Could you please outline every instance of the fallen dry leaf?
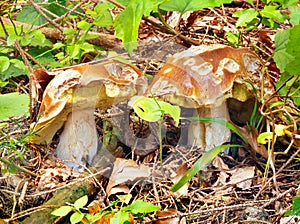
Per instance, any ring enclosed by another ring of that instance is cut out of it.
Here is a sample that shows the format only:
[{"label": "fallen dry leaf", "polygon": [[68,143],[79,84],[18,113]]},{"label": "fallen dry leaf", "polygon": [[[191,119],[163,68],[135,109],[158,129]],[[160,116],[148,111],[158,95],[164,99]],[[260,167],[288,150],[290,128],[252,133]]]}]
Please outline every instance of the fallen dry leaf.
[{"label": "fallen dry leaf", "polygon": [[243,136],[248,142],[252,148],[255,152],[261,155],[266,159],[268,158],[268,152],[264,145],[260,144],[257,142],[258,132],[254,127],[251,127],[251,132],[248,131],[248,127],[240,127],[236,125],[235,126],[240,132]]},{"label": "fallen dry leaf", "polygon": [[[139,165],[134,161],[121,158],[117,158],[114,163],[112,174],[111,174],[109,182],[107,186],[106,191],[109,197],[113,193],[113,188],[121,184],[124,184],[130,182],[135,182],[139,180],[142,180],[150,176],[150,168],[147,166],[143,165]],[[124,192],[127,193],[129,192]]]},{"label": "fallen dry leaf", "polygon": [[[168,209],[167,209],[163,211],[159,211],[155,214],[157,214],[157,217],[161,218],[175,215],[179,214],[179,213],[176,209],[170,208]],[[176,217],[172,218],[168,218],[156,221],[155,224],[178,224],[180,223],[180,219],[179,217]]]},{"label": "fallen dry leaf", "polygon": [[242,190],[250,188],[252,184],[252,180],[249,178],[253,178],[255,173],[255,167],[253,166],[249,167],[245,167],[234,169],[227,172],[231,174],[230,182],[229,180],[228,184],[236,185],[239,188],[244,189]]}]

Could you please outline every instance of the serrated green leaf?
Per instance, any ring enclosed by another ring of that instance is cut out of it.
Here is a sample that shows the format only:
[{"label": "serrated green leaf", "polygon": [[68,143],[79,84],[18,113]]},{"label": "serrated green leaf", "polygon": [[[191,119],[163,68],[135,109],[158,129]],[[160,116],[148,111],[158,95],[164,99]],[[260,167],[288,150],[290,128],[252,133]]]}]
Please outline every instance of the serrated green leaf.
[{"label": "serrated green leaf", "polygon": [[204,0],[166,0],[158,7],[161,9],[167,11],[177,11],[183,13],[187,12],[188,11],[194,11],[199,10],[205,8],[210,8],[218,7],[222,4],[232,3],[232,0],[212,0],[208,1]]},{"label": "serrated green leaf", "polygon": [[299,6],[295,6],[293,7],[289,7],[290,15],[290,23],[294,26],[299,25],[300,21],[300,8]]},{"label": "serrated green leaf", "polygon": [[143,200],[136,200],[130,205],[126,206],[122,208],[122,211],[129,211],[134,214],[145,213],[151,213],[159,210],[160,208],[160,206],[153,205],[152,203],[141,201]]},{"label": "serrated green leaf", "polygon": [[0,73],[1,73],[5,71],[9,68],[10,64],[10,59],[8,57],[4,56],[0,56]]},{"label": "serrated green leaf", "polygon": [[255,9],[251,8],[249,9],[241,10],[234,13],[233,16],[234,17],[238,17],[238,19],[236,25],[237,26],[246,26],[251,22],[258,16],[258,12]]},{"label": "serrated green leaf", "polygon": [[11,116],[18,116],[25,115],[23,114],[29,115],[29,107],[28,109],[29,103],[29,96],[25,94],[21,94],[21,95],[15,92],[13,93],[9,93],[1,95],[0,96],[0,120],[7,118]]},{"label": "serrated green leaf", "polygon": [[178,190],[188,182],[193,177],[201,170],[206,166],[222,151],[227,148],[234,147],[240,147],[240,145],[226,144],[227,145],[223,145],[215,147],[212,149],[204,153],[195,163],[183,176],[178,182],[171,187],[171,191],[175,192]]},{"label": "serrated green leaf", "polygon": [[71,212],[73,208],[70,206],[61,206],[60,208],[56,209],[52,212],[51,213],[52,215],[57,216],[65,216],[70,212]]},{"label": "serrated green leaf", "polygon": [[84,214],[82,213],[76,212],[72,214],[70,218],[71,224],[75,224],[81,222],[81,221],[84,217]]},{"label": "serrated green leaf", "polygon": [[272,19],[282,23],[283,22],[286,20],[286,15],[282,14],[278,8],[277,10],[277,6],[270,5],[266,5],[263,9],[263,10],[260,11],[260,14],[264,17]]},{"label": "serrated green leaf", "polygon": [[88,200],[88,196],[86,195],[84,195],[84,196],[78,199],[74,202],[74,207],[78,210],[82,208],[87,204]]},{"label": "serrated green leaf", "polygon": [[143,10],[144,6],[143,1],[137,0],[131,0],[128,4],[125,10],[122,11],[116,18],[114,22],[114,26],[116,33],[116,37],[122,40],[123,45],[130,55],[132,54],[133,50],[137,48],[138,29],[143,14]]}]

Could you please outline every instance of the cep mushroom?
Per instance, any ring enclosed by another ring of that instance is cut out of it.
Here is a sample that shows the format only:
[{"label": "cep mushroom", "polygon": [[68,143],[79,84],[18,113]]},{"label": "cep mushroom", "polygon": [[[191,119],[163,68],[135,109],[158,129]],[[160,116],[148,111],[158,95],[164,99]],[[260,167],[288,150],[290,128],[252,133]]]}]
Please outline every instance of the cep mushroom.
[{"label": "cep mushroom", "polygon": [[80,164],[90,163],[96,154],[98,147],[98,138],[93,115],[95,108],[105,109],[111,106],[127,99],[136,94],[143,94],[147,87],[147,79],[139,70],[130,65],[114,60],[105,60],[107,61],[89,63],[55,70],[47,73],[55,75],[49,83],[44,91],[42,100],[37,117],[36,122],[32,124],[32,131],[36,134],[32,136],[31,142],[38,144],[49,144],[59,129],[63,128],[57,148],[57,154],[60,159],[66,160],[68,165],[78,168]]},{"label": "cep mushroom", "polygon": [[[167,62],[155,76],[148,90],[149,95],[154,96],[162,100],[187,108],[196,108],[199,116],[217,118],[222,118],[226,120],[230,120],[226,102],[227,98],[232,98],[238,101],[244,102],[253,96],[253,88],[244,80],[250,80],[256,88],[260,88],[259,84],[262,78],[262,62],[256,54],[245,48],[236,49],[225,45],[210,45],[208,46],[202,46],[192,47],[182,52],[177,53],[169,58]],[[230,136],[230,131],[228,128],[215,123],[209,124],[210,123],[191,122],[188,132],[188,144],[194,144],[208,150],[229,140]]]}]

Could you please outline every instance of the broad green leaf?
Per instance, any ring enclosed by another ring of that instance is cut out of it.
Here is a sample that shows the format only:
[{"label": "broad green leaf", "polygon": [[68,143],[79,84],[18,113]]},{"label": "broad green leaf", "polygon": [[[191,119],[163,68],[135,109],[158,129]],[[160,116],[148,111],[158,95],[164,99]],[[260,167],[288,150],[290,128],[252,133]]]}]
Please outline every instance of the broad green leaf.
[{"label": "broad green leaf", "polygon": [[[279,94],[282,96],[287,96],[291,98],[297,106],[300,106],[300,92],[299,88],[300,84],[300,80],[294,80],[298,77],[296,76],[294,76],[287,73],[282,73],[284,74],[281,74],[279,81],[277,81],[276,85],[276,89],[279,89],[280,86]],[[293,82],[293,86],[291,86],[292,83],[290,82]],[[287,82],[288,78],[290,80]],[[286,85],[283,85],[284,84]]]},{"label": "broad green leaf", "polygon": [[91,24],[84,20],[80,20],[82,21],[77,22],[77,27],[82,30],[86,31],[91,30],[89,29],[93,26]]},{"label": "broad green leaf", "polygon": [[236,25],[237,26],[246,26],[258,16],[258,12],[255,9],[251,8],[249,9],[241,10],[234,13],[233,16],[234,17],[238,17],[238,19]]},{"label": "broad green leaf", "polygon": [[152,203],[141,201],[143,200],[136,200],[130,205],[126,206],[121,209],[123,211],[129,211],[134,214],[145,213],[151,213],[159,210],[160,208],[160,206],[153,205]]},{"label": "broad green leaf", "polygon": [[208,151],[203,154],[195,163],[183,176],[178,182],[171,187],[171,191],[175,192],[178,190],[188,182],[193,177],[201,170],[206,166],[222,151],[227,148],[234,147],[240,147],[240,145],[226,144],[227,145],[222,145],[215,147]]},{"label": "broad green leaf", "polygon": [[42,30],[32,30],[34,31],[30,31],[23,36],[19,37],[20,44],[23,46],[29,46],[46,47],[51,47],[52,45],[52,43],[48,40],[47,40],[45,36],[41,31]]},{"label": "broad green leaf", "polygon": [[287,30],[279,31],[277,32],[275,36],[275,44],[276,48],[274,53],[274,57],[273,57],[277,67],[279,68],[281,72],[284,72],[287,64],[291,61],[293,60],[293,56],[290,55],[286,50],[286,46],[289,40],[290,36],[290,29],[285,29]]},{"label": "broad green leaf", "polygon": [[145,16],[149,16],[151,12],[156,12],[158,11],[158,7],[161,3],[165,1],[166,0],[144,0],[144,6],[143,13]]},{"label": "broad green leaf", "polygon": [[166,0],[158,7],[161,9],[167,11],[177,11],[183,13],[187,12],[188,11],[194,11],[199,10],[205,8],[211,8],[218,7],[222,4],[230,3],[233,1],[231,0],[208,0],[210,1],[204,0]]},{"label": "broad green leaf", "polygon": [[35,9],[33,6],[24,6],[21,11],[22,12],[18,13],[16,17],[17,21],[18,21],[34,25],[41,25],[47,22],[47,20],[42,17]]},{"label": "broad green leaf", "polygon": [[5,71],[9,68],[10,64],[10,61],[8,57],[4,56],[0,56],[0,73],[4,72]]},{"label": "broad green leaf", "polygon": [[292,209],[286,212],[285,215],[286,216],[300,216],[300,192],[298,192],[298,194],[294,199],[293,197],[293,201],[292,205],[293,205]]},{"label": "broad green leaf", "polygon": [[229,43],[233,45],[238,45],[240,41],[240,35],[238,34],[233,33],[229,31],[227,32],[226,33],[226,37]]},{"label": "broad green leaf", "polygon": [[298,25],[299,25],[300,21],[300,8],[299,6],[295,6],[293,7],[289,7],[290,15],[290,22],[293,26]]},{"label": "broad green leaf", "polygon": [[84,217],[84,214],[82,213],[76,212],[72,214],[70,218],[71,224],[75,224],[81,222],[81,221]]},{"label": "broad green leaf", "polygon": [[69,206],[61,206],[60,208],[56,209],[52,212],[51,213],[52,215],[57,216],[65,216],[70,212],[72,211],[73,207]]},{"label": "broad green leaf", "polygon": [[122,211],[118,211],[110,220],[110,224],[122,224],[129,220],[129,216],[128,212]]},{"label": "broad green leaf", "polygon": [[143,13],[143,8],[144,6],[143,1],[137,0],[131,0],[128,4],[125,10],[124,10],[116,17],[114,22],[114,26],[116,33],[116,37],[122,40],[123,45],[130,55],[132,54],[133,50],[137,48],[138,29]]},{"label": "broad green leaf", "polygon": [[235,126],[229,122],[225,120],[220,118],[216,118],[200,117],[183,117],[183,119],[185,119],[193,121],[197,121],[209,123],[215,123],[219,124],[228,128],[236,134],[246,143],[248,143],[248,142],[245,138]]},{"label": "broad green leaf", "polygon": [[289,39],[286,45],[286,52],[293,57],[293,61],[292,59],[287,65],[285,71],[286,71],[293,75],[300,74],[300,31],[300,25],[297,25],[290,29],[290,32]]},{"label": "broad green leaf", "polygon": [[282,8],[286,8],[290,6],[297,6],[298,2],[298,0],[276,0],[273,2],[277,2],[281,4],[282,6]]},{"label": "broad green leaf", "polygon": [[111,14],[109,10],[110,7],[108,3],[104,2],[98,2],[98,4],[96,6],[93,11],[89,10],[87,10],[86,14],[89,15],[91,15],[94,19],[93,24],[97,25],[97,26],[109,28],[113,23],[113,19]]},{"label": "broad green leaf", "polygon": [[261,144],[267,144],[267,140],[271,140],[273,137],[273,132],[264,132],[260,134],[259,135],[257,138],[257,142]]},{"label": "broad green leaf", "polygon": [[78,199],[74,202],[74,207],[78,210],[82,208],[87,204],[88,200],[88,196],[86,195],[84,195],[84,196]]},{"label": "broad green leaf", "polygon": [[29,103],[29,96],[25,94],[21,94],[21,95],[15,92],[13,93],[9,93],[1,95],[0,96],[0,120],[7,118],[11,116],[18,116],[25,115],[23,114],[29,115],[29,107],[28,109]]},{"label": "broad green leaf", "polygon": [[176,126],[178,126],[180,117],[180,108],[179,106],[175,106],[163,101],[156,100],[153,98],[149,98],[141,96],[134,96],[133,98],[132,96],[130,103],[132,106],[135,112],[138,116],[144,120],[151,122],[155,122],[160,120],[162,118],[163,114],[170,114],[170,115],[174,120],[176,124]]},{"label": "broad green leaf", "polygon": [[277,6],[270,5],[266,5],[268,6],[265,6],[263,10],[260,11],[260,14],[264,17],[269,18],[282,23],[283,22],[286,20],[286,15],[282,14],[278,8],[277,10]]}]

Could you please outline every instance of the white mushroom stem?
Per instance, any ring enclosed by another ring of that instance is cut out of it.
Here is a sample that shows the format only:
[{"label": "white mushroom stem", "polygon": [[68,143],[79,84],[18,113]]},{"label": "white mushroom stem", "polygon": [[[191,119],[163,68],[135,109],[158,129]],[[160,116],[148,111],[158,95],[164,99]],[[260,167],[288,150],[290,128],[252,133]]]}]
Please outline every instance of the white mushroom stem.
[{"label": "white mushroom stem", "polygon": [[[191,145],[201,146],[206,151],[211,149],[216,146],[220,145],[230,140],[231,135],[230,130],[226,127],[216,123],[205,123],[197,121],[191,121],[188,132],[188,144]],[[226,103],[225,102],[221,104],[223,105],[213,108],[198,108],[194,116],[201,117],[216,118],[220,118],[229,121],[229,115]]]},{"label": "white mushroom stem", "polygon": [[91,164],[92,160],[97,153],[98,145],[98,137],[95,124],[94,117],[94,108],[84,110],[74,111],[68,115],[68,118],[64,125],[63,132],[61,133],[59,143],[57,147],[57,155],[59,159],[65,160],[67,165],[78,168],[80,164],[84,164],[88,163]]}]

